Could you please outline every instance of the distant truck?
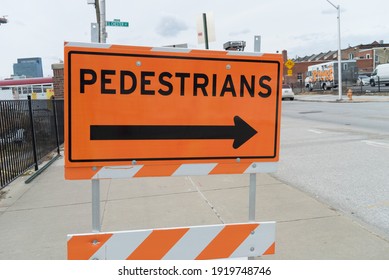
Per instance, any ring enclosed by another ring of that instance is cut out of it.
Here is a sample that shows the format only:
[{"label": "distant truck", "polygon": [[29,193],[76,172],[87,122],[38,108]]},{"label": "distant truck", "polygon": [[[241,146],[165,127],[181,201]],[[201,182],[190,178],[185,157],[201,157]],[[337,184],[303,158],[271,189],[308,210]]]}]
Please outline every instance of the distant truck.
[{"label": "distant truck", "polygon": [[380,84],[384,84],[387,86],[389,86],[389,63],[385,64],[383,64],[377,65],[373,72],[372,73],[370,79],[370,85],[373,86]]},{"label": "distant truck", "polygon": [[[314,65],[308,66],[308,69],[305,80],[305,86],[308,90],[319,89],[328,90],[333,88],[337,88],[338,84],[338,61],[331,61]],[[353,83],[357,81],[358,72],[356,64],[356,60],[341,60],[342,70],[342,81],[348,81]]]}]

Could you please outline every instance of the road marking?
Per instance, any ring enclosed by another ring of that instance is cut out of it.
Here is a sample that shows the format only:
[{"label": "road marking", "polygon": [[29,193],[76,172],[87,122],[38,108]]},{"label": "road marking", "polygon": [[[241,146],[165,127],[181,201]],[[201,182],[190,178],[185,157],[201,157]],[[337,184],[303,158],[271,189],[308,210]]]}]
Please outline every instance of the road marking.
[{"label": "road marking", "polygon": [[317,134],[322,134],[323,132],[318,130],[310,129],[307,131]]},{"label": "road marking", "polygon": [[303,112],[299,112],[299,114],[308,114],[317,113],[321,113],[324,111],[305,111]]},{"label": "road marking", "polygon": [[366,140],[364,140],[360,141],[368,145],[381,148],[385,148],[389,149],[389,143],[383,143],[374,141]]}]

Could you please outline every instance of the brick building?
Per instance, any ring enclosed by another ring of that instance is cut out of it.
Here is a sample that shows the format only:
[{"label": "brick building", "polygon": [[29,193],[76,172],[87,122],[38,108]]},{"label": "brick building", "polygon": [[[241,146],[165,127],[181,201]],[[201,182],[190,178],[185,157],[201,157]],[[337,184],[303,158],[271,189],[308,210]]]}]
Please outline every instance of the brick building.
[{"label": "brick building", "polygon": [[[353,47],[351,46],[345,49],[341,50],[341,59],[344,60],[355,59],[357,64],[358,73],[371,75],[370,74],[378,64],[389,63],[389,44],[386,44],[382,41],[379,42],[375,41],[370,44],[361,44]],[[292,76],[287,76],[287,69],[284,65],[284,83],[290,84],[297,88],[303,88],[308,66],[326,62],[333,61],[338,59],[338,55],[337,51],[328,51],[324,53],[310,55],[310,56],[292,58],[293,62],[295,63],[292,69]],[[284,61],[288,61],[287,50],[282,51]]]},{"label": "brick building", "polygon": [[64,97],[64,64],[62,63],[58,63],[56,64],[52,64],[53,76],[53,85],[55,98],[59,99],[63,99]]},{"label": "brick building", "polygon": [[[290,76],[287,75],[287,69],[284,65],[283,74],[284,72],[283,83],[292,85],[296,88],[304,88],[304,81],[306,77],[306,73],[309,66],[329,61],[335,60],[337,56],[337,51],[330,51],[326,53],[315,54],[301,58],[292,59],[295,64],[292,69],[292,75]],[[286,50],[283,50],[282,53],[284,61],[287,61],[288,59]]]}]

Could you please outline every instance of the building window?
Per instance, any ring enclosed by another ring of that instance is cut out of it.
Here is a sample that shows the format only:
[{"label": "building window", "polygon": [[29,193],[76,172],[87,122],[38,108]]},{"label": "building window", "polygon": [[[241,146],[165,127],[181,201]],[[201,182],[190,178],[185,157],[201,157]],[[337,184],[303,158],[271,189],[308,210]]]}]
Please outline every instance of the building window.
[{"label": "building window", "polygon": [[348,63],[344,63],[343,65],[343,69],[344,71],[348,70]]},{"label": "building window", "polygon": [[366,59],[370,59],[371,58],[370,54],[366,54]]},{"label": "building window", "polygon": [[354,53],[349,53],[349,57],[350,61],[352,59],[354,59]]}]

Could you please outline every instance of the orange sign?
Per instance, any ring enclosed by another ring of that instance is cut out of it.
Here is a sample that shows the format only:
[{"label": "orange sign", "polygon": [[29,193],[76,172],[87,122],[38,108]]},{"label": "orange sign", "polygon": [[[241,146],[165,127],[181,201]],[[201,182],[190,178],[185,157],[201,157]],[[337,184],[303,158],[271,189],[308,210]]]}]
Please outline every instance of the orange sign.
[{"label": "orange sign", "polygon": [[71,179],[86,178],[91,175],[79,171],[94,168],[135,164],[161,166],[172,164],[201,163],[218,163],[238,165],[244,163],[278,161],[281,99],[281,74],[282,56],[277,54],[247,54],[240,52],[210,51],[181,49],[156,48],[68,43],[65,47],[65,103],[66,107],[65,138],[65,177]]}]

